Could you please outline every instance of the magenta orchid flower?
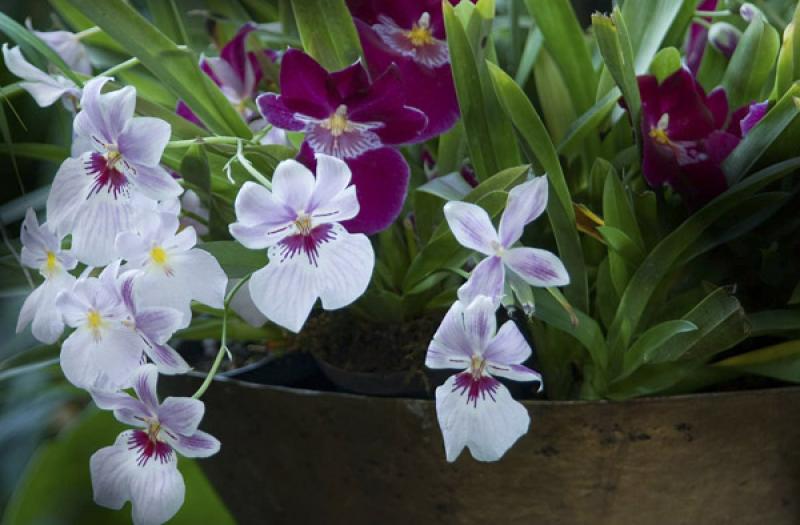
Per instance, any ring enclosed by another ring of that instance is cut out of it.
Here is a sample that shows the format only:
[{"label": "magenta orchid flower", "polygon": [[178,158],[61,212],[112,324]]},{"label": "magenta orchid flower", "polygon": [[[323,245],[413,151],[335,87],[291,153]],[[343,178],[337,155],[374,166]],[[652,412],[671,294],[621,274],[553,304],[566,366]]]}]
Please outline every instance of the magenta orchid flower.
[{"label": "magenta orchid flower", "polygon": [[369,70],[375,76],[380,75],[394,64],[399,70],[401,79],[405,86],[406,103],[422,111],[429,119],[418,140],[426,140],[449,130],[460,117],[450,65],[449,51],[446,42],[441,0],[424,0],[411,2],[403,0],[349,0],[348,4],[355,20]]},{"label": "magenta orchid flower", "polygon": [[436,410],[444,441],[447,461],[454,462],[464,447],[468,447],[473,457],[480,461],[496,461],[528,430],[530,418],[526,409],[512,398],[507,388],[497,380],[495,376],[520,381],[539,381],[541,390],[542,379],[539,373],[522,365],[531,355],[531,349],[513,321],[506,321],[497,332],[495,312],[496,304],[490,297],[478,296],[468,306],[458,300],[447,313],[430,344],[426,358],[426,366],[435,369],[459,369],[464,370],[452,376],[436,390]]},{"label": "magenta orchid flower", "polygon": [[164,213],[152,213],[140,221],[137,232],[132,231],[120,233],[116,239],[117,254],[127,261],[124,269],[137,270],[134,288],[138,302],[148,306],[162,306],[177,309],[182,315],[181,328],[189,325],[192,316],[190,304],[194,300],[215,308],[222,308],[227,281],[227,276],[216,259],[210,253],[195,247],[198,238],[192,226],[179,230],[179,221],[176,215]]},{"label": "magenta orchid flower", "polygon": [[[697,74],[699,70],[708,40],[708,34],[709,30],[706,25],[695,22],[691,24],[687,37],[685,46],[686,52],[686,65],[693,74]],[[717,8],[718,0],[702,0],[696,10],[708,11],[712,11]],[[713,20],[705,16],[704,21],[709,23]]]},{"label": "magenta orchid flower", "polygon": [[137,525],[159,525],[171,519],[183,504],[185,492],[184,480],[177,467],[178,454],[191,458],[204,458],[216,454],[221,446],[216,438],[198,429],[205,412],[204,403],[197,399],[182,397],[168,397],[160,404],[157,395],[157,371],[154,365],[144,365],[136,371],[132,384],[136,398],[122,392],[112,393],[93,390],[92,395],[99,408],[113,410],[117,420],[136,429],[121,432],[112,446],[103,448],[94,453],[89,461],[95,503],[116,510],[120,510],[127,501],[131,501],[133,522]]},{"label": "magenta orchid flower", "polygon": [[56,304],[62,314],[67,325],[75,329],[62,345],[61,356],[61,365],[66,378],[79,388],[113,390],[130,387],[133,372],[142,364],[145,355],[151,358],[163,373],[175,374],[187,372],[189,367],[176,351],[166,344],[169,339],[178,328],[182,318],[181,313],[175,309],[159,307],[137,308],[132,291],[132,275],[117,276],[120,263],[116,262],[105,268],[99,277],[81,277],[70,290],[61,292],[56,299]]},{"label": "magenta orchid flower", "polygon": [[326,310],[338,309],[348,305],[363,294],[371,278],[375,257],[369,239],[363,234],[351,234],[339,223],[358,215],[359,205],[355,187],[350,185],[351,174],[347,164],[337,158],[318,154],[316,177],[304,166],[293,160],[282,161],[273,174],[272,191],[252,182],[245,182],[235,200],[236,222],[230,225],[230,231],[234,238],[250,249],[268,249],[269,264],[253,274],[248,284],[251,297],[258,309],[271,321],[295,332],[301,329],[318,297]]},{"label": "magenta orchid flower", "polygon": [[[259,114],[247,105],[256,98],[258,85],[263,75],[262,69],[255,52],[248,52],[246,48],[247,37],[255,28],[255,24],[249,23],[242,26],[233,38],[222,48],[218,57],[202,57],[200,61],[200,69],[216,83],[234,108],[242,115],[246,122],[251,123],[256,119],[260,119]],[[184,102],[180,101],[176,110],[177,114],[194,123],[203,126],[200,120]],[[264,50],[264,56],[274,61],[276,57],[275,53],[269,50]],[[262,121],[257,127],[264,127]]]},{"label": "magenta orchid flower", "polygon": [[19,85],[31,95],[40,107],[46,107],[50,106],[60,99],[68,110],[74,111],[82,92],[73,81],[61,75],[52,75],[40,70],[28,62],[22,54],[19,47],[9,48],[8,44],[4,43],[2,49],[5,65],[11,73],[22,79]]},{"label": "magenta orchid flower", "polygon": [[400,153],[385,145],[397,145],[420,141],[419,134],[427,120],[422,112],[405,104],[405,96],[395,68],[390,68],[370,83],[366,71],[359,61],[343,70],[330,74],[309,56],[299,50],[288,50],[283,57],[280,75],[281,94],[268,93],[258,97],[257,102],[261,113],[274,127],[306,134],[299,158],[313,168],[314,154],[325,154],[345,160],[350,167],[361,207],[359,215],[344,225],[352,232],[374,233],[387,227],[400,213],[406,194],[409,176],[408,165]]},{"label": "magenta orchid flower", "polygon": [[547,177],[537,177],[512,189],[500,222],[499,232],[495,229],[487,212],[475,204],[450,201],[444,207],[445,217],[457,241],[462,245],[486,256],[474,269],[468,281],[459,290],[459,299],[467,304],[480,295],[488,296],[497,304],[502,299],[507,272],[512,272],[530,285],[540,287],[554,287],[567,285],[570,280],[566,269],[558,257],[549,251],[526,247],[513,247],[522,235],[525,226],[541,215],[547,206],[548,186]]},{"label": "magenta orchid flower", "polygon": [[61,238],[45,224],[39,225],[36,215],[32,209],[28,209],[22,225],[20,238],[22,243],[21,258],[22,264],[38,271],[44,280],[26,299],[20,312],[16,329],[18,334],[30,323],[35,339],[47,344],[55,343],[63,332],[64,324],[61,313],[56,306],[56,298],[60,292],[71,288],[76,279],[67,272],[77,266],[77,261],[69,252],[61,249]]},{"label": "magenta orchid flower", "polygon": [[87,82],[81,102],[82,109],[73,122],[77,139],[92,149],[81,152],[80,157],[64,160],[56,175],[47,201],[47,215],[50,222],[60,232],[72,234],[72,250],[79,260],[89,265],[100,266],[109,263],[114,257],[114,242],[117,234],[133,228],[138,208],[137,200],[154,201],[174,198],[182,192],[181,186],[159,163],[171,133],[169,124],[155,117],[133,117],[136,97],[135,89],[129,86],[117,91],[101,95],[101,90],[108,78],[100,77]]},{"label": "magenta orchid flower", "polygon": [[643,174],[649,185],[655,188],[667,184],[683,196],[688,205],[693,208],[700,206],[726,190],[727,182],[721,167],[722,163],[754,125],[765,115],[768,106],[765,102],[739,108],[730,115],[726,92],[721,87],[707,94],[687,69],[682,68],[659,84],[655,76],[647,75],[638,78],[642,102]]},{"label": "magenta orchid flower", "polygon": [[56,52],[71,69],[85,75],[92,75],[92,67],[86,47],[81,42],[80,38],[74,33],[65,30],[49,31],[38,31],[33,29],[30,19],[26,19],[26,24],[27,28]]}]

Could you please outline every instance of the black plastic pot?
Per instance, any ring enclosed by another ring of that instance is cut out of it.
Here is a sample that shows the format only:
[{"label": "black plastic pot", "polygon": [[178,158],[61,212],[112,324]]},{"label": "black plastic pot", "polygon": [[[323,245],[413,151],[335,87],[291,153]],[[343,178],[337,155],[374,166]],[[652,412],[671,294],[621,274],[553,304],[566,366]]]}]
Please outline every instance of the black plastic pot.
[{"label": "black plastic pot", "polygon": [[[203,428],[220,438],[223,444],[219,455],[199,463],[241,524],[321,523],[374,524],[486,524],[701,525],[800,524],[800,388],[791,388],[644,399],[624,402],[567,402],[523,401],[533,417],[530,431],[499,462],[489,464],[474,462],[466,450],[454,464],[447,464],[432,400],[372,397],[261,385],[224,378],[214,383],[204,397],[207,407]],[[200,380],[195,376],[172,377],[168,387],[178,394],[192,393]]]}]

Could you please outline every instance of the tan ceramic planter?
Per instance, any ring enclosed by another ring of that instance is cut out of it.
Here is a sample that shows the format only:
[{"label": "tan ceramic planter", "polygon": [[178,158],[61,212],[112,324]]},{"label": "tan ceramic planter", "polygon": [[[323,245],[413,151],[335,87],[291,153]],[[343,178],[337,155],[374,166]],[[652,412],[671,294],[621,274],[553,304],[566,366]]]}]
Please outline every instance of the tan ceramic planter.
[{"label": "tan ceramic planter", "polygon": [[[531,429],[498,464],[481,464],[464,452],[455,464],[446,463],[432,401],[380,398],[262,386],[234,381],[216,381],[205,396],[208,406],[204,427],[223,441],[221,454],[201,464],[241,524],[517,524],[668,525],[794,525],[800,523],[800,388],[645,399],[626,402],[525,402],[533,418]],[[174,392],[191,393],[199,380],[184,376],[172,382]]]}]

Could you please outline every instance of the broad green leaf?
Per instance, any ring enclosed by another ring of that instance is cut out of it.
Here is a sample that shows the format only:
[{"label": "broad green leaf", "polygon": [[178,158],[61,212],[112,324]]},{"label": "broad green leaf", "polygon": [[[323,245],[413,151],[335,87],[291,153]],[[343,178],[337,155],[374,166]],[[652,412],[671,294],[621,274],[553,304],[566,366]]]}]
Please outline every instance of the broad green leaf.
[{"label": "broad green leaf", "polygon": [[574,153],[577,148],[587,135],[599,127],[612,112],[617,105],[621,92],[615,87],[606,95],[602,99],[598,101],[586,112],[574,121],[570,125],[564,137],[558,145],[557,150],[559,154]]},{"label": "broad green leaf", "polygon": [[344,0],[291,0],[295,20],[305,51],[314,58],[326,69],[331,72],[343,69],[354,63],[363,54],[353,19],[348,10]]},{"label": "broad green leaf", "polygon": [[471,160],[479,180],[483,180],[503,169],[519,164],[519,154],[512,128],[508,120],[504,118],[489,78],[484,61],[487,55],[486,47],[491,27],[491,19],[484,18],[482,10],[475,8],[471,12],[466,29],[450,3],[444,3],[443,8],[454,81]]},{"label": "broad green leaf", "polygon": [[633,62],[634,58],[630,38],[624,17],[617,6],[610,17],[598,14],[592,15],[592,25],[597,42],[607,70],[622,93],[631,116],[631,122],[639,123],[641,107],[641,100]]},{"label": "broad green leaf", "polygon": [[67,77],[79,86],[83,86],[83,82],[79,76],[71,70],[59,55],[26,28],[2,12],[0,12],[0,31],[4,33],[13,41],[20,45],[26,45],[34,49],[55,66]]},{"label": "broad green leaf", "polygon": [[611,385],[606,397],[613,400],[621,400],[657,394],[662,392],[674,386],[684,378],[695,372],[702,364],[689,361],[681,362],[660,363],[642,366],[630,375]]},{"label": "broad green leaf", "polygon": [[179,47],[123,0],[105,0],[101,2],[90,0],[72,0],[72,4],[122,45],[159,79],[163,82],[165,88],[184,101],[209,128],[217,134],[250,138],[253,134],[214,82],[199,69],[197,56],[187,49]]},{"label": "broad green leaf", "polygon": [[775,85],[771,99],[779,99],[791,86],[795,79],[794,62],[794,25],[790,25],[785,30],[783,34],[783,41],[778,56],[775,73]]},{"label": "broad green leaf", "polygon": [[28,143],[15,143],[11,144],[0,144],[0,154],[10,154],[13,152],[16,156],[49,161],[59,163],[69,156],[69,149],[63,146],[59,146],[54,144]]},{"label": "broad green leaf", "polygon": [[189,39],[178,9],[174,0],[147,0],[147,4],[148,10],[156,26],[168,37],[174,42],[180,44],[189,44]]},{"label": "broad green leaf", "polygon": [[534,80],[536,87],[536,92],[540,100],[547,102],[542,105],[542,115],[550,133],[551,139],[554,143],[560,142],[569,130],[569,126],[576,118],[576,112],[570,96],[571,91],[566,83],[547,50],[543,50],[540,54],[534,68]]},{"label": "broad green leaf", "polygon": [[650,328],[640,335],[629,349],[625,352],[623,370],[621,378],[629,375],[640,366],[649,362],[653,356],[659,352],[660,348],[670,342],[677,335],[683,333],[696,331],[699,328],[693,323],[686,320],[674,320],[661,323]]},{"label": "broad green leaf", "polygon": [[776,30],[762,16],[755,16],[742,36],[730,61],[721,85],[726,91],[731,108],[737,108],[754,100],[761,100],[765,86],[768,82],[779,52],[780,39]]},{"label": "broad green leaf", "polygon": [[547,174],[550,190],[547,210],[561,258],[569,272],[571,283],[565,288],[565,293],[570,302],[579,310],[588,310],[588,286],[582,248],[578,234],[571,195],[556,151],[545,127],[530,101],[513,79],[495,64],[488,64],[500,101],[506,114],[511,120],[521,136]]},{"label": "broad green leaf", "polygon": [[267,265],[267,261],[266,250],[249,250],[236,241],[212,241],[210,242],[200,243],[197,247],[211,253],[218,261],[229,278],[241,278]]},{"label": "broad green leaf", "polygon": [[644,256],[642,249],[621,230],[610,226],[598,226],[597,230],[606,242],[609,248],[609,267],[613,284],[618,294],[622,294],[629,281],[630,276]]},{"label": "broad green leaf", "polygon": [[644,241],[627,191],[613,167],[607,161],[598,158],[595,162],[604,167],[608,174],[605,178],[603,197],[603,218],[607,226],[617,228],[626,234],[640,249],[644,249]]},{"label": "broad green leaf", "polygon": [[[412,262],[403,283],[403,288],[406,293],[431,274],[444,268],[459,266],[470,252],[458,244],[449,229],[447,224],[443,221],[433,234],[430,241],[417,255]],[[489,213],[493,217],[498,215],[505,205],[505,195],[508,190],[523,179],[530,168],[527,164],[501,171],[483,182],[466,196],[463,201],[482,205]]]},{"label": "broad green leaf", "polygon": [[681,68],[681,58],[680,53],[675,47],[669,47],[660,50],[655,56],[650,66],[650,73],[656,76],[658,83],[662,83],[663,81]]},{"label": "broad green leaf", "polygon": [[543,33],[544,45],[560,71],[565,83],[569,88],[576,114],[582,114],[594,104],[594,92],[597,80],[597,74],[594,69],[584,35],[569,0],[526,0],[527,8],[537,27]]},{"label": "broad green leaf", "polygon": [[752,313],[748,315],[752,330],[751,336],[756,337],[768,335],[782,335],[788,333],[800,333],[800,309],[788,310],[771,310]]},{"label": "broad green leaf", "polygon": [[537,60],[539,54],[542,48],[543,38],[541,31],[537,27],[532,27],[529,31],[522,54],[517,69],[515,76],[515,80],[521,87],[525,85]]},{"label": "broad green leaf", "polygon": [[470,192],[472,188],[464,179],[460,173],[456,172],[437,177],[425,184],[417,188],[417,191],[428,193],[437,196],[446,201],[451,200],[461,200]]},{"label": "broad green leaf", "polygon": [[[634,70],[637,75],[646,73],[656,53],[661,47],[669,30],[684,9],[684,4],[693,2],[696,6],[696,0],[632,0],[624,2],[622,9],[622,14],[630,34],[631,48],[635,51],[634,64]],[[598,87],[596,98],[600,99],[613,88],[613,81],[608,70],[604,68]]]},{"label": "broad green leaf", "polygon": [[684,251],[695,242],[700,235],[720,217],[740,203],[742,199],[800,167],[800,158],[793,158],[766,168],[752,175],[733,187],[696,212],[657,245],[645,259],[631,279],[621,299],[615,319],[609,330],[609,347],[614,356],[621,359],[622,354],[636,331],[643,314],[654,292],[669,273]]},{"label": "broad green leaf", "polygon": [[743,178],[765,152],[797,116],[800,110],[800,83],[795,83],[784,95],[775,106],[771,108],[761,121],[751,130],[725,160],[722,166],[723,170],[730,185]]},{"label": "broad green leaf", "polygon": [[443,174],[460,171],[466,152],[466,145],[463,124],[460,120],[449,131],[439,136],[439,141],[436,160],[436,169],[438,173]]},{"label": "broad green leaf", "polygon": [[800,340],[792,340],[732,357],[714,364],[714,367],[725,369],[733,368],[741,372],[760,375],[794,383],[800,383]]}]

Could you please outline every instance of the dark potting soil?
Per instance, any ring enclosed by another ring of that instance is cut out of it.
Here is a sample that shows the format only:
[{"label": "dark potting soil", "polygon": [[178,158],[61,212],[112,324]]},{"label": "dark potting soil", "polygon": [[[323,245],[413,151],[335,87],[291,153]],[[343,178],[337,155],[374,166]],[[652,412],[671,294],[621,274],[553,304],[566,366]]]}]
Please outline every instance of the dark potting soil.
[{"label": "dark potting soil", "polygon": [[424,368],[425,354],[433,336],[442,319],[442,314],[430,315],[400,324],[380,324],[368,323],[353,316],[346,311],[321,312],[309,320],[305,328],[295,339],[291,346],[294,350],[310,352],[318,358],[339,368],[355,372],[376,372],[381,373],[403,371],[418,371]]}]

